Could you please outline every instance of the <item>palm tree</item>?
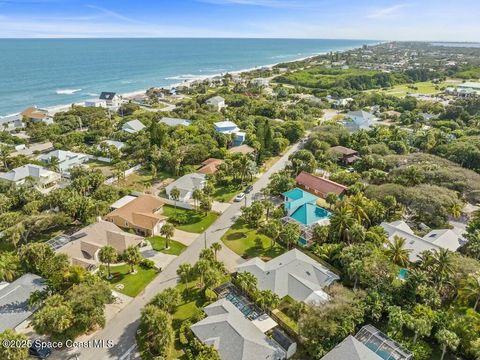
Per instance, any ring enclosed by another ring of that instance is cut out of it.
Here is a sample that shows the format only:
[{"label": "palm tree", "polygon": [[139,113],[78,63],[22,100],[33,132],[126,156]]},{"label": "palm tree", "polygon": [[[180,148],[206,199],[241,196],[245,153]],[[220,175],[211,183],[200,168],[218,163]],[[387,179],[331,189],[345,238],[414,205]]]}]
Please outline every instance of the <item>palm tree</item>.
[{"label": "palm tree", "polygon": [[199,202],[202,198],[203,197],[203,193],[201,189],[197,188],[193,191],[192,195],[192,199],[193,199],[195,203],[195,207],[198,212],[198,206]]},{"label": "palm tree", "polygon": [[180,190],[178,188],[174,187],[170,192],[170,197],[175,203],[175,211],[177,208],[177,201],[179,200],[180,194]]},{"label": "palm tree", "polygon": [[133,273],[134,271],[134,266],[141,262],[141,258],[142,258],[140,253],[138,247],[134,246],[130,246],[123,252],[123,257],[126,263],[130,265],[130,272]]},{"label": "palm tree", "polygon": [[2,144],[1,146],[0,144],[0,159],[3,165],[3,168],[7,171],[9,170],[9,166],[8,166],[10,155],[9,157],[10,151],[10,150],[8,146]]},{"label": "palm tree", "polygon": [[473,300],[474,304],[474,309],[476,312],[480,302],[480,273],[478,273],[468,277],[464,282],[459,290],[459,296],[463,301],[469,302]]},{"label": "palm tree", "polygon": [[265,224],[264,228],[263,226],[263,231],[267,236],[271,238],[271,248],[273,248],[280,234],[282,229],[282,225],[280,221],[275,219],[274,219]]},{"label": "palm tree", "polygon": [[453,204],[450,209],[450,213],[454,219],[455,217],[456,219],[460,217],[462,213],[462,204],[461,204],[457,202]]},{"label": "palm tree", "polygon": [[60,162],[58,158],[59,157],[51,157],[49,161],[49,167],[53,170],[51,171],[58,172],[59,174],[60,170],[60,166],[59,168]]},{"label": "palm tree", "polygon": [[346,204],[352,214],[360,224],[369,224],[370,220],[365,210],[366,206],[366,202],[370,201],[362,194],[362,193],[358,193],[348,198]]},{"label": "palm tree", "polygon": [[347,242],[350,242],[351,237],[350,232],[351,228],[355,222],[355,220],[352,216],[350,210],[345,207],[341,207],[338,211],[331,216],[330,221],[330,227],[334,233],[338,236],[339,240]]},{"label": "palm tree", "polygon": [[210,261],[209,261],[206,259],[200,259],[195,265],[195,270],[200,276],[200,281],[203,286],[204,280],[204,275],[207,270],[211,267]]},{"label": "palm tree", "polygon": [[242,272],[237,275],[237,281],[241,289],[248,293],[253,294],[255,291],[257,284],[257,279],[252,273],[248,272]]},{"label": "palm tree", "polygon": [[0,279],[4,281],[11,282],[19,273],[20,268],[19,261],[17,256],[10,253],[5,253],[0,256]]},{"label": "palm tree", "polygon": [[222,245],[218,242],[214,242],[211,246],[211,247],[214,252],[214,256],[216,262],[217,260],[217,252],[222,250]]},{"label": "palm tree", "polygon": [[457,335],[453,332],[446,329],[442,329],[437,332],[435,336],[439,344],[440,344],[442,348],[442,352],[441,359],[439,360],[443,360],[446,353],[447,349],[448,348],[453,351],[458,347],[460,340]]},{"label": "palm tree", "polygon": [[454,260],[452,254],[452,252],[447,249],[441,248],[439,251],[435,250],[432,257],[433,263],[433,269],[434,269],[433,273],[436,284],[437,284],[439,290],[445,282],[450,278],[454,271]]},{"label": "palm tree", "polygon": [[193,268],[191,264],[187,263],[182,263],[184,264],[180,264],[177,270],[177,274],[180,278],[185,284],[185,287],[188,293],[188,283],[193,270]]},{"label": "palm tree", "polygon": [[98,256],[100,261],[107,264],[108,274],[108,279],[112,278],[111,277],[111,273],[110,264],[116,261],[118,257],[118,254],[115,248],[110,245],[106,245],[100,249]]},{"label": "palm tree", "polygon": [[169,241],[171,237],[173,237],[175,231],[175,227],[170,223],[167,222],[162,226],[160,230],[160,234],[165,237],[166,241],[165,251],[166,249],[167,251],[170,247],[169,246]]},{"label": "palm tree", "polygon": [[270,215],[271,212],[274,208],[275,207],[274,203],[270,200],[263,200],[262,203],[266,212],[266,220],[268,223]]},{"label": "palm tree", "polygon": [[405,249],[406,239],[395,235],[392,242],[388,242],[387,247],[386,253],[395,264],[402,267],[407,267],[409,263],[409,254],[413,250],[409,249]]}]

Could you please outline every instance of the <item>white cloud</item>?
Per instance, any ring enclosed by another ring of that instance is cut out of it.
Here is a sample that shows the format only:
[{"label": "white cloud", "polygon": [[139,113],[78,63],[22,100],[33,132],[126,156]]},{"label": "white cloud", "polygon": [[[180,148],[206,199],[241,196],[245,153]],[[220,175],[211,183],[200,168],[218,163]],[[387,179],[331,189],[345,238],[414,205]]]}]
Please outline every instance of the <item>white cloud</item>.
[{"label": "white cloud", "polygon": [[199,2],[220,5],[236,5],[257,6],[264,7],[283,8],[305,6],[305,1],[287,0],[195,0]]},{"label": "white cloud", "polygon": [[394,17],[400,13],[402,9],[408,7],[408,4],[399,4],[383,8],[375,9],[368,14],[367,17],[370,18],[380,18],[378,19]]},{"label": "white cloud", "polygon": [[87,5],[87,7],[98,11],[110,17],[111,17],[127,22],[134,23],[138,23],[138,21],[125,16],[117,12],[101,7],[94,5]]}]

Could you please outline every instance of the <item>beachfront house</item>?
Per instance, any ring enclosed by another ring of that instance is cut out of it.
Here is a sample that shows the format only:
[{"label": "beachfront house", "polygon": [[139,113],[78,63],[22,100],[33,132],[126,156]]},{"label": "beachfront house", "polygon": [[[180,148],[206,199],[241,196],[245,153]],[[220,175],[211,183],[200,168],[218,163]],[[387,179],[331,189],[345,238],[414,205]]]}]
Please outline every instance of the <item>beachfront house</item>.
[{"label": "beachfront house", "polygon": [[349,335],[339,344],[323,357],[321,360],[365,360],[409,360],[413,359],[413,354],[383,333],[371,325],[364,325],[355,336]]},{"label": "beachfront house", "polygon": [[0,180],[6,182],[14,184],[16,186],[20,186],[26,183],[27,179],[31,179],[36,189],[43,193],[47,193],[56,188],[61,179],[61,175],[57,173],[44,168],[44,167],[32,164],[28,164],[13,169],[5,173],[0,173]]},{"label": "beachfront house", "polygon": [[356,161],[361,159],[358,152],[355,150],[342,146],[334,146],[329,149],[328,152],[335,155],[339,160],[341,162],[345,165],[350,165],[354,163]]},{"label": "beachfront house", "polygon": [[337,197],[341,198],[346,195],[347,187],[345,186],[325,178],[320,177],[310,174],[306,172],[302,171],[295,179],[297,186],[310,193],[325,199],[327,194],[334,193]]},{"label": "beachfront house", "polygon": [[438,229],[430,231],[429,233],[422,237],[415,234],[408,224],[400,220],[389,223],[382,222],[380,226],[386,231],[389,240],[392,244],[396,237],[405,239],[406,240],[404,248],[409,251],[409,258],[411,262],[415,262],[419,260],[419,255],[425,251],[437,251],[443,248],[448,250],[455,251],[461,246],[460,238],[455,232],[449,229]]},{"label": "beachfront house", "polygon": [[368,130],[372,127],[377,124],[379,119],[371,113],[361,110],[359,111],[351,111],[346,114],[346,119],[343,123],[351,132],[355,132],[359,130]]},{"label": "beachfront house", "polygon": [[3,117],[0,117],[0,131],[5,131],[9,132],[14,131],[18,129],[22,129],[26,126],[25,125],[20,114],[14,114],[16,115],[11,115]]},{"label": "beachfront house", "polygon": [[207,317],[192,325],[191,329],[199,341],[209,346],[213,346],[218,352],[221,358],[225,360],[256,360],[260,359],[277,360],[282,360],[287,358],[287,354],[280,344],[266,335],[235,306],[235,305],[225,298],[223,298],[205,307],[204,311]]},{"label": "beachfront house", "polygon": [[228,121],[223,121],[214,123],[215,129],[218,132],[222,134],[229,135],[233,135],[233,146],[238,146],[242,144],[245,140],[246,138],[246,133],[240,130],[234,122],[226,120]]},{"label": "beachfront house", "polygon": [[207,182],[205,174],[201,173],[193,173],[184,175],[173,182],[166,186],[165,190],[167,195],[170,200],[176,200],[172,198],[171,193],[173,189],[177,189],[180,193],[179,198],[175,201],[179,201],[185,203],[189,203],[192,197],[193,193],[196,189],[203,189]]},{"label": "beachfront house", "polygon": [[54,157],[55,158],[58,159],[58,169],[61,173],[66,172],[70,169],[75,166],[79,166],[89,161],[91,157],[84,153],[77,153],[69,151],[59,150],[55,150],[46,154],[38,156],[38,159],[47,163],[50,163]]},{"label": "beachfront house", "polygon": [[212,108],[216,111],[220,111],[221,109],[226,107],[225,100],[223,97],[219,96],[215,96],[213,97],[208,99],[206,102],[207,105]]},{"label": "beachfront house", "polygon": [[29,300],[30,296],[35,292],[40,292],[47,289],[47,285],[44,279],[34,274],[27,273],[10,283],[4,281],[0,282],[0,332],[10,329],[20,332],[28,327],[30,318],[37,308],[35,305],[30,305]]},{"label": "beachfront house", "polygon": [[84,106],[87,107],[97,107],[106,108],[107,106],[107,104],[105,100],[99,99],[90,99],[92,100],[87,100],[84,102]]},{"label": "beachfront house", "polygon": [[99,97],[99,100],[101,100],[105,101],[106,106],[115,108],[119,106],[120,104],[120,97],[114,92],[102,92]]},{"label": "beachfront house", "polygon": [[130,134],[134,134],[144,129],[146,127],[145,126],[142,122],[137,119],[134,119],[123,124],[122,126],[122,130]]},{"label": "beachfront house", "polygon": [[257,286],[259,290],[269,290],[275,293],[281,298],[288,296],[298,301],[310,304],[321,304],[329,300],[329,295],[323,290],[335,281],[339,280],[339,276],[329,270],[325,267],[302,252],[296,249],[293,249],[281,255],[266,262],[258,257],[249,260],[243,263],[236,268],[237,273],[248,272],[254,275],[257,280]]},{"label": "beachfront house", "polygon": [[297,243],[302,246],[307,246],[311,245],[312,237],[312,227],[315,225],[328,225],[329,223],[330,212],[317,205],[318,197],[300,188],[295,188],[282,194],[284,198],[284,208],[287,215],[283,218],[283,222],[294,222],[301,226],[301,235]]},{"label": "beachfront house", "polygon": [[35,107],[29,107],[21,112],[20,114],[22,119],[26,122],[39,123],[44,123],[48,125],[53,124],[53,117],[49,115],[48,111],[44,109],[42,109]]},{"label": "beachfront house", "polygon": [[120,227],[111,222],[101,220],[93,224],[86,226],[70,236],[66,235],[52,239],[49,243],[57,253],[66,254],[73,265],[78,265],[88,269],[92,269],[97,268],[100,264],[98,257],[98,253],[101,248],[107,245],[111,246],[116,250],[118,254],[122,254],[129,246],[135,246],[140,247],[144,242],[143,237],[137,235],[122,231]]},{"label": "beachfront house", "polygon": [[162,208],[164,204],[164,201],[158,197],[151,195],[142,195],[127,202],[122,206],[114,210],[105,216],[105,220],[113,223],[119,227],[125,229],[130,229],[143,236],[153,236],[159,234],[161,227],[166,223],[166,217],[162,215]]},{"label": "beachfront house", "polygon": [[174,126],[172,127],[179,126],[187,126],[191,125],[192,121],[190,120],[178,118],[163,117],[159,122],[168,126]]}]

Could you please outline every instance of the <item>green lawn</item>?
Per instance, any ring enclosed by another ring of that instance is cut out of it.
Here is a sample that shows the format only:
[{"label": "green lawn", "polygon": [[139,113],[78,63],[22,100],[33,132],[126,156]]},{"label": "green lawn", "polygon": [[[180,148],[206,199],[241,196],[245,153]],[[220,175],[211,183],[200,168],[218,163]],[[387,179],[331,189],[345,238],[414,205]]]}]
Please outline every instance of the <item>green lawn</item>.
[{"label": "green lawn", "polygon": [[156,236],[152,237],[146,238],[151,244],[153,249],[160,252],[171,255],[175,255],[177,256],[181,254],[186,248],[186,246],[179,242],[170,239],[169,242],[169,250],[165,249],[166,245],[166,239],[163,237],[159,236]]},{"label": "green lawn", "polygon": [[[111,268],[111,272],[113,276],[112,280],[108,280],[114,290],[129,296],[134,297],[138,295],[158,274],[157,269],[146,269],[140,266],[134,266],[138,273],[134,274],[129,274],[130,266],[126,264],[125,265],[113,266]],[[124,288],[122,289],[117,289],[115,286],[118,284],[123,284]]]},{"label": "green lawn", "polygon": [[186,215],[187,223],[180,225],[176,225],[175,227],[180,230],[193,233],[201,233],[205,230],[217,219],[219,215],[215,213],[211,212],[205,213],[192,210],[189,210],[177,207],[177,209],[173,206],[167,205],[163,205],[163,215],[169,217],[173,216],[176,214],[182,214]]},{"label": "green lawn", "polygon": [[244,191],[248,185],[235,183],[230,183],[230,184],[223,186],[216,186],[214,191],[212,195],[214,199],[220,202],[229,202],[238,194]]},{"label": "green lawn", "polygon": [[262,257],[265,258],[273,258],[280,255],[286,251],[283,246],[276,244],[272,247],[271,244],[271,239],[265,235],[261,234],[255,230],[247,228],[244,224],[237,222],[226,232],[222,238],[222,240],[226,246],[236,253],[244,258]]},{"label": "green lawn", "polygon": [[430,81],[424,82],[419,82],[411,84],[407,84],[397,85],[391,88],[383,90],[367,90],[376,92],[380,91],[385,94],[399,97],[403,97],[409,94],[416,93],[428,95],[433,94],[440,93],[443,88],[450,86],[454,86],[457,82],[453,80],[448,81],[435,84]]}]

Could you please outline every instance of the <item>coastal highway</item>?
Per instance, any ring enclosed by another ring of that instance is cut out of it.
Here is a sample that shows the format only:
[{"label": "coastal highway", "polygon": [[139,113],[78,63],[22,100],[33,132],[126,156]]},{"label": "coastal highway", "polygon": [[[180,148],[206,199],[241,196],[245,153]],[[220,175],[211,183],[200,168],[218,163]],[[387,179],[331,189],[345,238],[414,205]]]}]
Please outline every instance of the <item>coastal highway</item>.
[{"label": "coastal highway", "polygon": [[[176,272],[179,265],[183,263],[189,263],[194,264],[198,259],[199,254],[205,245],[205,238],[208,246],[215,242],[220,242],[221,237],[233,224],[245,203],[246,202],[233,203],[227,209],[205,233],[200,234],[188,248],[176,258],[145,288],[144,292],[135,298],[106,324],[105,328],[95,333],[89,340],[113,340],[114,346],[110,348],[92,348],[78,349],[67,352],[52,354],[55,358],[66,359],[91,360],[108,359],[132,360],[138,358],[135,354],[135,336],[139,321],[141,309],[147,304],[154,295],[169,287],[176,286],[178,279]],[[271,168],[260,176],[253,186],[253,191],[247,195],[247,203],[250,204],[251,200],[262,188],[266,187],[272,174],[284,168],[290,155],[300,148],[302,144],[298,143],[290,148]],[[218,256],[220,260],[224,261],[226,266],[231,272],[237,265],[244,260],[224,245]]]}]

